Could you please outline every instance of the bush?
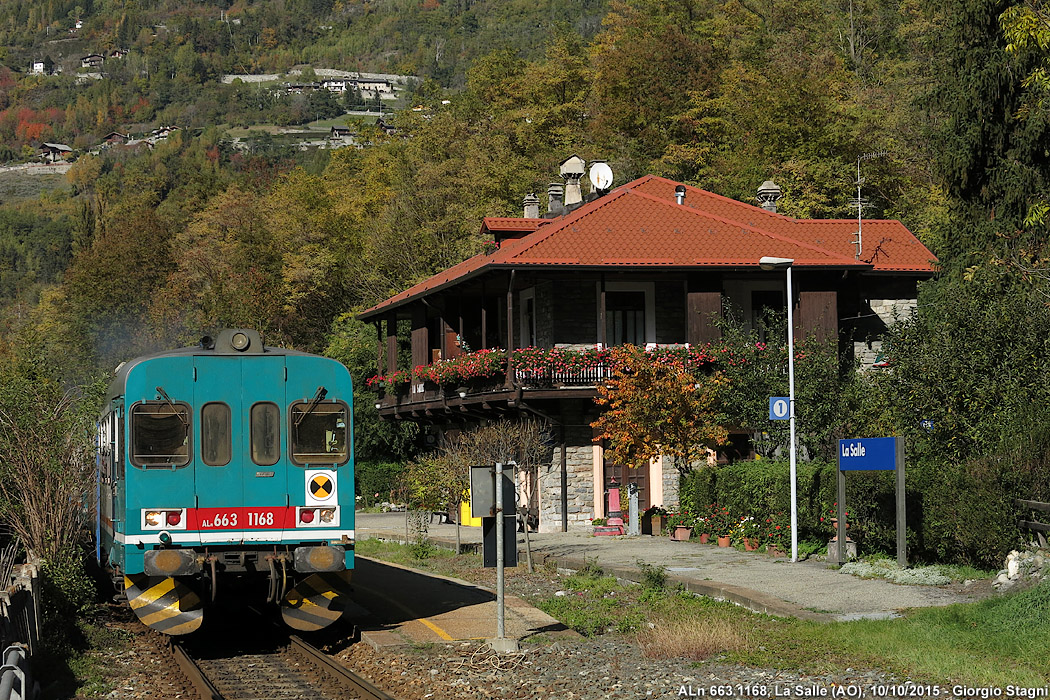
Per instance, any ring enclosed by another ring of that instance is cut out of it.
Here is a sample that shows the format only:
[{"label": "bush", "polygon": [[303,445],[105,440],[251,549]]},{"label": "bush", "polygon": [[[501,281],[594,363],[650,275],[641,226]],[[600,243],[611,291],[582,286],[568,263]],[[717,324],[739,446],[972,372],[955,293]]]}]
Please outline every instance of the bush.
[{"label": "bush", "polygon": [[46,645],[51,651],[60,654],[70,649],[77,643],[79,636],[75,623],[78,618],[91,607],[95,599],[95,584],[86,572],[80,552],[65,550],[45,561],[41,569],[41,597],[40,604],[43,632]]},{"label": "bush", "polygon": [[[354,465],[358,494],[362,496],[366,506],[374,505],[377,500],[388,500],[391,491],[397,487],[398,479],[404,468],[404,464],[388,462],[359,462]],[[377,492],[380,496],[376,499]]]},{"label": "bush", "polygon": [[[929,461],[906,465],[906,508],[909,559],[999,568],[1007,552],[1022,545],[1024,539],[1016,524],[1019,514],[1012,500],[1031,485],[1031,477],[1009,460],[988,458],[962,463],[941,464]],[[750,515],[759,519],[790,513],[789,463],[760,460],[697,470],[683,477],[680,495],[682,507],[702,512],[714,503],[727,507],[734,518]],[[863,552],[896,553],[896,499],[895,472],[849,472],[845,496],[851,535]],[[819,541],[830,539],[833,533],[829,520],[837,502],[837,464],[809,462],[797,464],[797,484],[799,539]]]}]

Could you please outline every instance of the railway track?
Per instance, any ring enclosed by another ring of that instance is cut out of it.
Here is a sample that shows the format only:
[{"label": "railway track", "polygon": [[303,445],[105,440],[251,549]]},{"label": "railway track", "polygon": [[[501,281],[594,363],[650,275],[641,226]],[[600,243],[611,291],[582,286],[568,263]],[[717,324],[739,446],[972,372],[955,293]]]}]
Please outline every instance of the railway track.
[{"label": "railway track", "polygon": [[397,700],[334,661],[325,654],[296,636],[291,636],[287,647],[272,653],[243,654],[227,658],[201,660],[193,658],[180,642],[173,642],[173,650],[179,667],[203,700],[346,700],[353,697],[362,700]]},{"label": "railway track", "polygon": [[300,638],[264,624],[262,628],[249,624],[248,633],[241,638],[249,641],[236,644],[224,644],[219,640],[171,640],[175,660],[183,675],[202,700],[397,700],[346,668],[318,649]]}]

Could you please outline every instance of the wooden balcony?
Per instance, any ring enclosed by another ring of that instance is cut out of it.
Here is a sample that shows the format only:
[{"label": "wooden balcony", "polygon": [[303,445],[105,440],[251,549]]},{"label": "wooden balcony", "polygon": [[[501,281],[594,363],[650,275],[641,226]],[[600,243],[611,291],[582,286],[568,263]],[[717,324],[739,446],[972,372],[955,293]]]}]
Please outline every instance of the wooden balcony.
[{"label": "wooden balcony", "polygon": [[605,364],[571,371],[556,371],[552,369],[533,369],[515,370],[510,384],[501,376],[473,379],[460,385],[440,384],[429,381],[416,381],[385,388],[376,404],[383,417],[444,420],[488,416],[495,412],[520,409],[526,401],[535,400],[593,398],[597,393],[597,386],[610,376],[609,369]]}]

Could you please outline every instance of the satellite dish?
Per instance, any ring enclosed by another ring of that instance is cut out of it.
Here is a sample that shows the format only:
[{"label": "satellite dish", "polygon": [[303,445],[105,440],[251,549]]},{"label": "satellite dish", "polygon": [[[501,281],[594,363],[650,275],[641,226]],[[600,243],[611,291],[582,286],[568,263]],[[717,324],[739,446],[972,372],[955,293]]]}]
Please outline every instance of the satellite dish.
[{"label": "satellite dish", "polygon": [[605,191],[609,190],[613,182],[613,173],[609,165],[603,161],[594,162],[589,171],[589,178],[595,190]]}]

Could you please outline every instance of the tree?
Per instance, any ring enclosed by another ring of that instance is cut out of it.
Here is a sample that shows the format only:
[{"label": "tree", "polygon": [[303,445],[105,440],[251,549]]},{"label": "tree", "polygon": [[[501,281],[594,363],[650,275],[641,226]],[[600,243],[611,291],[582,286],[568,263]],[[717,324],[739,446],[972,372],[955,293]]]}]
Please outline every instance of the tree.
[{"label": "tree", "polygon": [[21,539],[27,549],[51,563],[79,560],[78,541],[83,523],[84,508],[94,473],[92,437],[96,410],[104,385],[100,382],[64,388],[49,372],[50,366],[41,336],[30,330],[22,333],[16,355],[0,358],[0,501],[3,505],[4,520]]},{"label": "tree", "polygon": [[611,378],[598,388],[597,404],[606,410],[592,425],[599,432],[594,441],[608,440],[608,454],[617,462],[633,468],[643,467],[660,455],[674,456],[680,472],[686,472],[704,455],[708,446],[725,444],[728,438],[723,416],[718,408],[719,394],[726,382],[721,374],[702,374],[687,368],[683,361],[668,357],[657,360],[648,356],[642,348],[628,344],[614,349]]}]

